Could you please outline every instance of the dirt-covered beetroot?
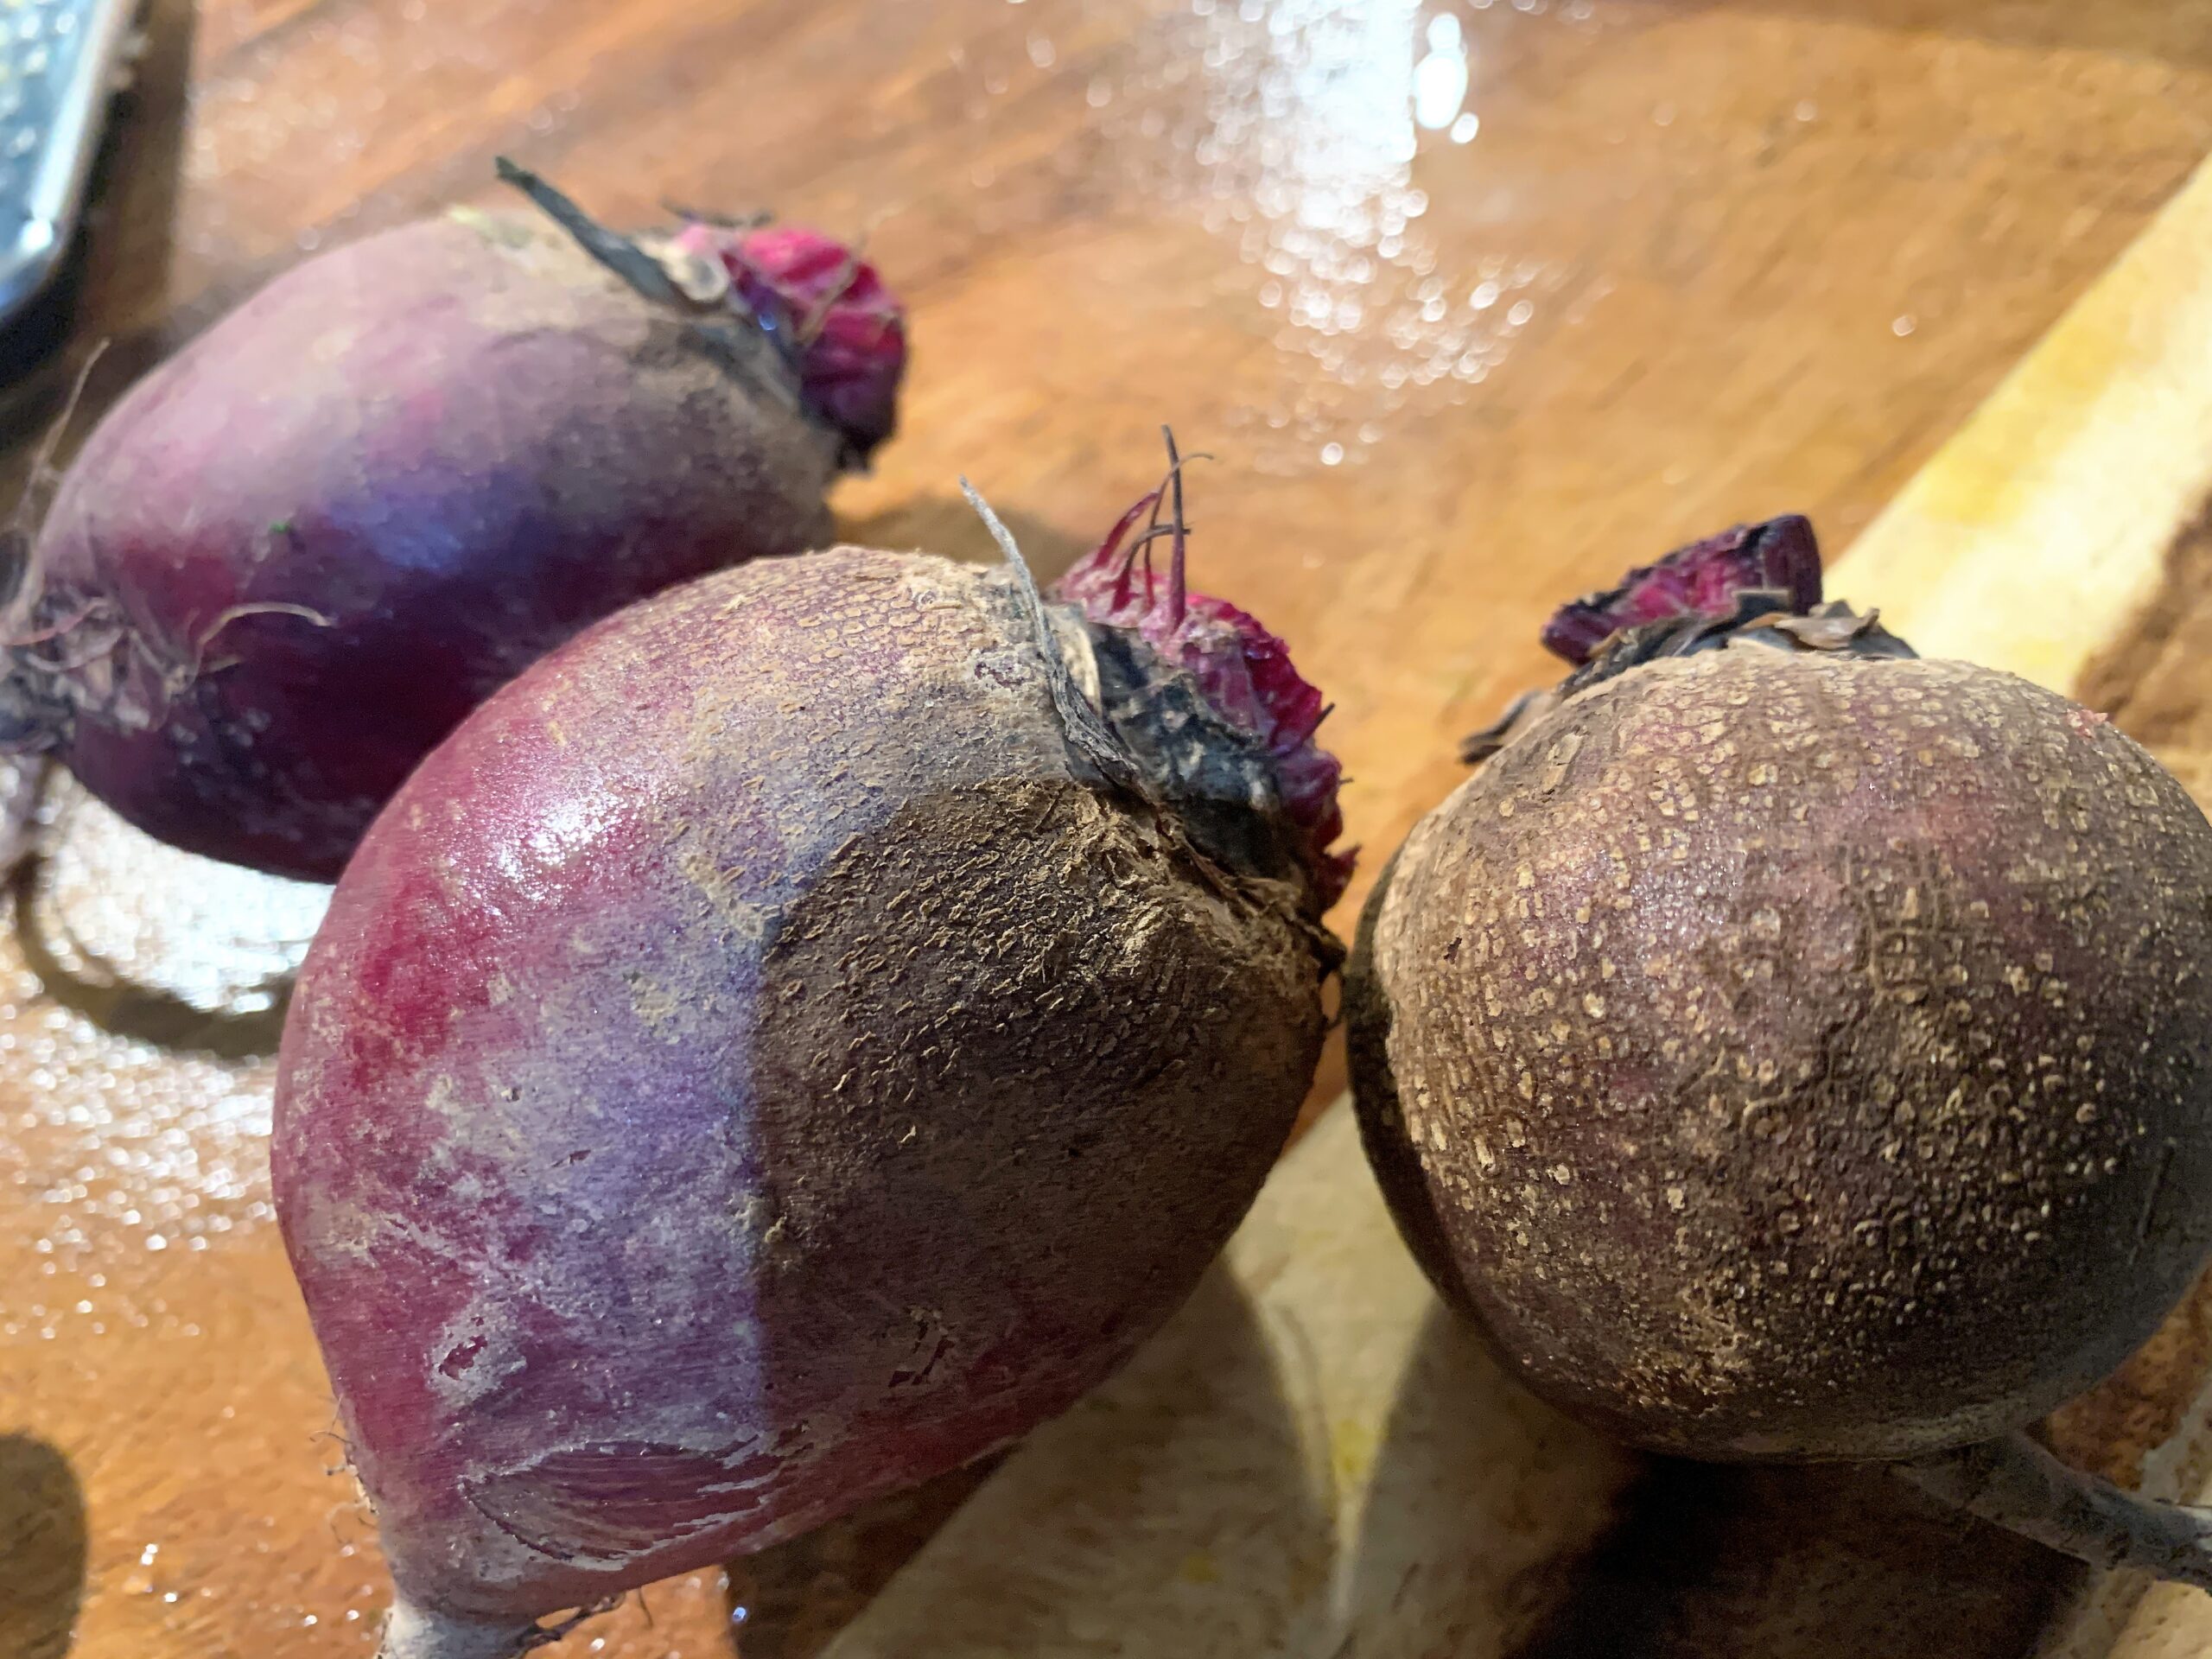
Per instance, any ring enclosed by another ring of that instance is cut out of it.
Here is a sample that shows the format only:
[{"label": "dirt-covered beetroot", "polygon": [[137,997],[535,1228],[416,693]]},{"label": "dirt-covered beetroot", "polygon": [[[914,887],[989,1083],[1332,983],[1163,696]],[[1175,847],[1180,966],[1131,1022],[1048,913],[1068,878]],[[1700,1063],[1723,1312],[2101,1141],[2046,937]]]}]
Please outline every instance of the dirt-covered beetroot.
[{"label": "dirt-covered beetroot", "polygon": [[1618,635],[1413,833],[1368,912],[1351,991],[1358,1092],[1369,1143],[1417,1251],[1526,1381],[1560,1404],[1646,1446],[1708,1458],[1903,1459],[2018,1428],[2107,1372],[2153,1329],[2204,1263],[2212,1230],[2212,829],[2173,779],[2101,717],[2005,673],[1910,658],[1896,640],[1836,607],[1806,615],[1787,592],[1761,594],[1731,620],[1681,617]]},{"label": "dirt-covered beetroot", "polygon": [[[692,225],[646,255],[591,226],[527,175],[515,175],[568,216],[569,230],[537,209],[454,214],[363,238],[284,274],[149,376],[102,423],[60,485],[15,601],[0,622],[10,671],[0,711],[16,746],[51,748],[92,791],[145,830],[188,849],[291,876],[334,879],[371,817],[419,760],[489,692],[587,623],[671,583],[754,556],[799,551],[832,539],[823,492],[842,462],[861,459],[887,432],[905,348],[901,316],[872,270],[835,243],[805,231]],[[719,283],[697,280],[709,255]]]},{"label": "dirt-covered beetroot", "polygon": [[386,1659],[515,1651],[539,1617],[784,1538],[1014,1439],[1102,1378],[1184,1298],[1252,1198],[1289,1128],[1316,1060],[1331,944],[1315,920],[1331,855],[1288,816],[1270,741],[1148,644],[1082,603],[1041,606],[1019,565],[985,570],[924,556],[843,549],[710,575],[604,621],[499,692],[429,759],[365,837],[302,973],[283,1048],[273,1163],[281,1219],[401,1595]]}]

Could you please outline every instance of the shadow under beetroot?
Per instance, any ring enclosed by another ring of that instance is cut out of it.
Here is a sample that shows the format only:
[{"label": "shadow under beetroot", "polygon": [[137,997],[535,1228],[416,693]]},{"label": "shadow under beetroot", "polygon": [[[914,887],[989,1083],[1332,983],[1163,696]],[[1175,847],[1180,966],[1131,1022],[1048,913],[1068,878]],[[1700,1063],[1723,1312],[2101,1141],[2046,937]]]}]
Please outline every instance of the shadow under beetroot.
[{"label": "shadow under beetroot", "polygon": [[740,1659],[813,1659],[874,1599],[899,1569],[938,1532],[1003,1461],[1002,1452],[949,1471],[917,1487],[875,1500],[855,1512],[795,1540],[727,1563],[726,1605]]},{"label": "shadow under beetroot", "polygon": [[88,1550],[86,1503],[81,1486],[67,1457],[48,1443],[28,1433],[0,1433],[0,1653],[10,1659],[61,1659],[71,1649],[85,1586]]},{"label": "shadow under beetroot", "polygon": [[1529,1586],[1529,1603],[1541,1611],[1530,1634],[1510,1650],[1510,1659],[2013,1659],[2035,1649],[2060,1605],[2081,1586],[2085,1569],[2027,1541],[1927,1498],[1876,1465],[1726,1466],[1652,1459],[1643,1477],[1623,1496],[1610,1529],[1580,1560],[1561,1563]]},{"label": "shadow under beetroot", "polygon": [[[1333,1548],[1334,1525],[1309,1472],[1297,1413],[1285,1392],[1281,1362],[1247,1289],[1217,1266],[1181,1309],[1117,1375],[1008,1452],[862,1510],[810,1535],[731,1565],[734,1640],[740,1659],[817,1659],[827,1651],[855,1658],[1090,1651],[1103,1630],[1123,1633],[1122,1653],[1152,1652],[1157,1633],[1173,1628],[1181,1641],[1160,1652],[1287,1652]],[[932,1540],[935,1545],[907,1573],[898,1570]],[[838,1635],[865,1611],[861,1629]]]},{"label": "shadow under beetroot", "polygon": [[2031,1650],[2085,1579],[2080,1565],[1926,1497],[1876,1465],[1719,1465],[1644,1456],[1618,1446],[1552,1410],[1509,1376],[1463,1320],[1438,1305],[1422,1331],[1376,1456],[1348,1599],[1361,1653],[1450,1653],[1460,1659],[2011,1659]]},{"label": "shadow under beetroot", "polygon": [[210,1010],[161,988],[135,982],[119,973],[89,975],[73,969],[53,946],[38,898],[44,859],[35,851],[21,854],[7,877],[14,934],[26,964],[48,998],[106,1033],[169,1050],[192,1052],[232,1060],[263,1059],[276,1054],[293,988],[289,974],[261,987],[267,1004],[242,1010]]}]

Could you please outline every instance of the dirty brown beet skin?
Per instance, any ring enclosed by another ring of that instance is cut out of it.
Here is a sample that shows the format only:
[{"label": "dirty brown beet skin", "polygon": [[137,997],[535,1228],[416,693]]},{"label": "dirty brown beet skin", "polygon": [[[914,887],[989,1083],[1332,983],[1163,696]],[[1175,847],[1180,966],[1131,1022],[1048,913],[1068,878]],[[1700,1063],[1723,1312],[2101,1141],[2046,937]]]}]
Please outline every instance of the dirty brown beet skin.
[{"label": "dirty brown beet skin", "polygon": [[[1135,630],[1052,607],[1056,650],[1135,762],[1134,786],[1113,784],[1080,756],[1014,572],[849,548],[711,576],[602,623],[498,695],[429,760],[365,839],[304,967],[283,1047],[273,1158],[278,1210],[400,1593],[389,1659],[514,1652],[540,1617],[775,1541],[1000,1446],[1074,1402],[1181,1302],[1256,1192],[1313,1072],[1331,948],[1314,920],[1338,867],[1284,826],[1262,741],[1205,711],[1209,669],[1169,670]],[[1155,769],[1171,730],[1177,754],[1213,753],[1220,772]]]},{"label": "dirty brown beet skin", "polygon": [[1347,991],[1363,1132],[1403,1229],[1432,1275],[1530,1386],[1574,1414],[1648,1448],[1713,1459],[1904,1459],[2016,1430],[2112,1370],[2180,1298],[2212,1244],[2212,829],[2171,776],[2101,717],[2011,676],[1954,662],[1921,661],[1848,616],[1780,637],[1747,615],[1741,626],[1688,622],[1616,642],[1635,666],[1598,662],[1513,724],[1498,752],[1416,829],[1367,908]]},{"label": "dirty brown beet skin", "polygon": [[[491,691],[590,621],[668,585],[755,556],[797,552],[832,539],[823,493],[839,469],[885,435],[904,348],[903,323],[871,270],[812,232],[689,228],[667,255],[701,283],[726,259],[746,307],[640,292],[538,209],[456,213],[368,236],[286,272],[140,383],[100,425],[63,480],[1,630],[0,740],[56,753],[92,791],[141,829],[186,849],[288,876],[333,880],[376,811],[429,749]],[[824,319],[809,344],[782,352],[753,320],[804,311]]]}]

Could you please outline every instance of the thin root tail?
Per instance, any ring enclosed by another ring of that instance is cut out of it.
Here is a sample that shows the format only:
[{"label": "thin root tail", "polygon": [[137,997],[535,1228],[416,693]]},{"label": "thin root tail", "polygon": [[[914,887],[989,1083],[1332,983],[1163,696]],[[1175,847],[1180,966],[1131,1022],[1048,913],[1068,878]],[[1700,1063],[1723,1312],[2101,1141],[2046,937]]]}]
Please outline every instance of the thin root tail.
[{"label": "thin root tail", "polygon": [[2055,1550],[2101,1567],[2128,1567],[2212,1592],[2212,1509],[2149,1500],[2067,1465],[2025,1435],[2016,1433],[1892,1466],[1894,1474],[1932,1496]]}]

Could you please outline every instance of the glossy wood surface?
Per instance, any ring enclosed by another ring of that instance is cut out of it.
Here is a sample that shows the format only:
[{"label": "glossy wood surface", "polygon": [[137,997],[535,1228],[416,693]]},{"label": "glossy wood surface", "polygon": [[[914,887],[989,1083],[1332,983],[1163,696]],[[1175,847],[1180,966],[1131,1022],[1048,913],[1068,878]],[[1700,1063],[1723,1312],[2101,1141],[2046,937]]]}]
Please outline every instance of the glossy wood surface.
[{"label": "glossy wood surface", "polygon": [[[491,156],[512,152],[617,222],[649,219],[659,203],[751,207],[857,230],[914,308],[917,357],[904,434],[837,502],[855,538],[983,554],[953,480],[969,473],[1048,568],[1064,561],[1157,476],[1159,423],[1217,459],[1193,477],[1198,580],[1261,613],[1334,697],[1353,836],[1380,852],[1457,779],[1452,740],[1544,670],[1532,635],[1551,603],[1679,540],[1741,518],[1802,509],[1839,547],[1862,528],[2212,149],[2212,6],[2190,0],[1532,0],[1527,4],[947,0],[867,6],[843,0],[158,0],[137,106],[111,158],[67,352],[0,402],[17,477],[90,340],[110,337],[75,429],[156,356],[303,251],[460,200],[489,200]],[[373,1541],[328,1435],[331,1406],[265,1205],[270,984],[314,919],[315,894],[231,878],[149,851],[84,810],[18,909],[33,925],[0,949],[0,1656],[282,1659],[367,1653],[384,1588]],[[715,1574],[659,1588],[571,1639],[569,1649],[647,1659],[729,1653],[728,1603]],[[2190,658],[2166,638],[2107,662],[2111,700],[2195,739]],[[928,1513],[817,1561],[828,1579],[864,1586]],[[1453,101],[1450,21],[1466,54],[1470,87]]]}]

